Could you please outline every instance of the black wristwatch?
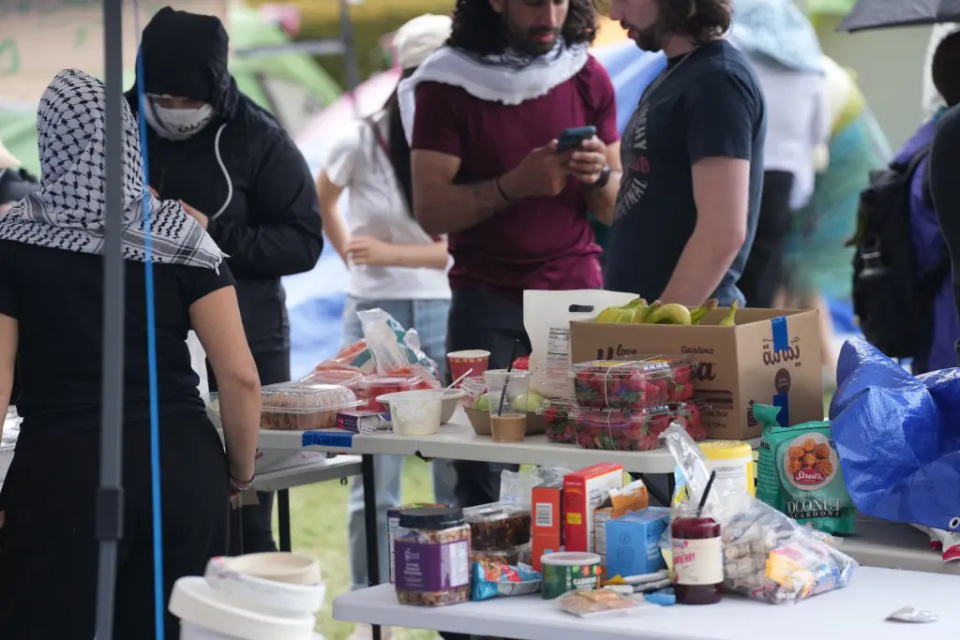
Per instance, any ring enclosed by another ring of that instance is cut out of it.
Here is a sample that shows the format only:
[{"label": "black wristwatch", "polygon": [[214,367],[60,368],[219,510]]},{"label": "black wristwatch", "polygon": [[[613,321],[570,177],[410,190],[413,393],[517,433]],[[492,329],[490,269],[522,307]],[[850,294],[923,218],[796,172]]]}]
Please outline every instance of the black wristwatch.
[{"label": "black wristwatch", "polygon": [[610,180],[612,174],[612,170],[608,165],[604,165],[596,182],[588,185],[588,188],[593,189],[600,189],[606,187]]}]

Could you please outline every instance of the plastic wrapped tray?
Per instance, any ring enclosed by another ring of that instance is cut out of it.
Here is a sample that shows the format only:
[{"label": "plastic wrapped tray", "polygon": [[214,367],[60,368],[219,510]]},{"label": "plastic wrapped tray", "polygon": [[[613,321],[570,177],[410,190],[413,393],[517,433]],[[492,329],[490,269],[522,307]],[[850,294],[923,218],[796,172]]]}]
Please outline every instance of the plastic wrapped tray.
[{"label": "plastic wrapped tray", "polygon": [[464,520],[471,525],[471,547],[474,551],[501,550],[517,547],[529,543],[531,536],[531,506],[497,502],[464,509]]},{"label": "plastic wrapped tray", "polygon": [[364,378],[363,374],[359,372],[350,370],[331,370],[315,370],[299,381],[302,384],[308,384],[313,385],[320,384],[342,386],[356,392],[361,382]]},{"label": "plastic wrapped tray", "polygon": [[335,426],[337,413],[344,410],[355,408],[361,404],[351,390],[341,386],[317,384],[310,385],[297,382],[289,382],[265,386],[262,390],[261,407],[261,428],[270,430],[305,431],[326,428]]},{"label": "plastic wrapped tray", "polygon": [[577,401],[580,406],[589,408],[633,411],[664,404],[668,400],[667,393],[672,374],[671,366],[665,361],[656,362],[635,360],[636,361],[592,361],[573,365],[574,387]]}]

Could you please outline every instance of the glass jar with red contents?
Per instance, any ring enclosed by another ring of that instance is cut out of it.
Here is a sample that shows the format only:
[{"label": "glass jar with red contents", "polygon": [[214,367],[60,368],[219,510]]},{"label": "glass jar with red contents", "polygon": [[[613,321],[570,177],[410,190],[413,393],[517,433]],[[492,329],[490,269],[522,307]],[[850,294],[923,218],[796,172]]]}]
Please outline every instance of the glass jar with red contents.
[{"label": "glass jar with red contents", "polygon": [[714,518],[705,514],[698,514],[698,505],[690,502],[677,505],[671,528],[672,559],[676,600],[677,604],[700,605],[714,604],[720,602],[723,594],[723,555],[720,523]]},{"label": "glass jar with red contents", "polygon": [[368,402],[364,410],[382,413],[389,413],[389,407],[377,401],[378,396],[414,390],[421,381],[420,376],[400,377],[370,376],[359,383],[360,396]]}]

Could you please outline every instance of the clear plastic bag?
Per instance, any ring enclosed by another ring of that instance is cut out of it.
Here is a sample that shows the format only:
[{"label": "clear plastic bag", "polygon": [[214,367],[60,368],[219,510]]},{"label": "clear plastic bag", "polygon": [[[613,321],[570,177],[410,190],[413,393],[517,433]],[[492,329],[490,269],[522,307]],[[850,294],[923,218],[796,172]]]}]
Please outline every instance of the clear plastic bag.
[{"label": "clear plastic bag", "polygon": [[415,329],[406,330],[387,312],[379,308],[357,312],[361,323],[367,348],[371,353],[379,374],[383,376],[393,376],[409,373],[418,374],[433,386],[439,386],[440,378],[437,364],[425,355],[421,348],[419,338]]},{"label": "clear plastic bag", "polygon": [[[724,558],[724,590],[774,604],[794,602],[848,585],[858,562],[835,548],[833,536],[799,525],[796,521],[745,493],[714,491],[708,497],[704,512],[720,521]],[[674,423],[663,435],[683,477],[682,497],[699,500],[705,490],[709,477],[703,453],[682,427]]]}]

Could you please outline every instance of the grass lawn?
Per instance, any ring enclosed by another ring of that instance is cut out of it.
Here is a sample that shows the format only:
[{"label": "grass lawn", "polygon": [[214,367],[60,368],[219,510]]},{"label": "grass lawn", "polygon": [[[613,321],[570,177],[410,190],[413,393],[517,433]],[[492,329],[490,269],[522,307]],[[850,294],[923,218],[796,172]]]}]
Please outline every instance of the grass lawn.
[{"label": "grass lawn", "polygon": [[[325,607],[319,612],[317,631],[325,636],[326,640],[346,640],[353,630],[353,624],[334,621],[332,614],[332,600],[349,589],[349,568],[346,521],[348,494],[348,487],[335,481],[330,481],[290,490],[292,543],[294,551],[319,558],[323,577],[328,589]],[[404,503],[434,500],[429,466],[419,459],[409,458],[404,469],[403,486]],[[397,637],[401,640],[431,640],[438,637],[433,631],[413,630],[402,630]]]}]

